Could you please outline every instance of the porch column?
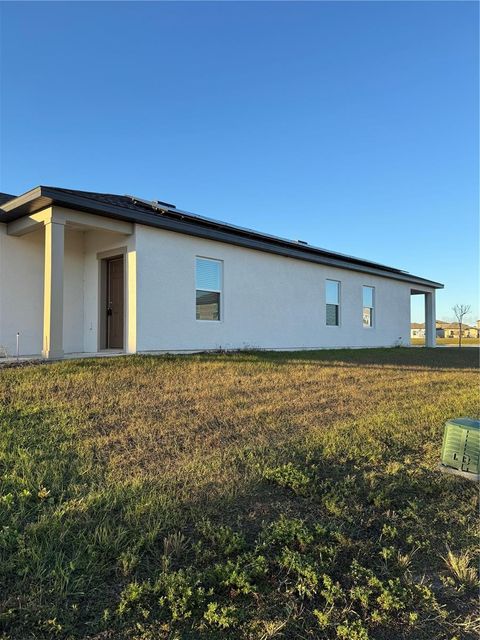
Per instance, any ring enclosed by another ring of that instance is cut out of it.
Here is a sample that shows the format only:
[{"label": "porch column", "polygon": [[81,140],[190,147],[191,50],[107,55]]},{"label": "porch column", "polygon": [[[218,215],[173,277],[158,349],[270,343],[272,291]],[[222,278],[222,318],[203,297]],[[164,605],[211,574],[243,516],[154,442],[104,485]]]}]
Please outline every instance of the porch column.
[{"label": "porch column", "polygon": [[126,255],[127,267],[127,285],[126,290],[127,296],[126,305],[127,313],[126,320],[127,334],[124,340],[125,351],[128,353],[136,353],[137,349],[137,267],[136,240],[135,236],[131,236],[128,240],[128,246]]},{"label": "porch column", "polygon": [[50,220],[45,222],[45,249],[44,272],[44,314],[43,337],[43,347],[42,354],[44,358],[53,359],[63,357],[63,290],[64,268],[64,232],[65,222]]},{"label": "porch column", "polygon": [[425,293],[425,347],[436,347],[436,322],[435,299],[435,292],[428,293]]}]

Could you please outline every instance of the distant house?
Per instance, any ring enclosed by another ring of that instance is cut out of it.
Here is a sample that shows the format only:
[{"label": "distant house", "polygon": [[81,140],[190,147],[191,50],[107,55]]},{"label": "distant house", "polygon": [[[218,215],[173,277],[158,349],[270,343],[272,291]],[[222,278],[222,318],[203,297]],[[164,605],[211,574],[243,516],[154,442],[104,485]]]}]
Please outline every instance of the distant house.
[{"label": "distant house", "polygon": [[[444,323],[444,331],[445,337],[450,338],[458,338],[460,331],[459,322],[455,322],[453,323]],[[470,326],[462,323],[462,337],[469,338],[478,338],[480,334],[480,330],[476,327]]]},{"label": "distant house", "polygon": [[439,338],[444,338],[445,336],[445,332],[444,328],[441,324],[437,323],[436,328],[436,337]]},{"label": "distant house", "polygon": [[425,336],[425,327],[424,323],[411,323],[411,338],[424,338]]},{"label": "distant house", "polygon": [[446,329],[450,326],[451,323],[445,321],[437,320],[436,323],[436,329],[437,337],[442,338],[447,337],[446,333]]},{"label": "distant house", "polygon": [[476,327],[472,326],[466,326],[463,333],[464,337],[475,338],[476,338],[480,337],[480,329]]},{"label": "distant house", "polygon": [[443,285],[392,267],[318,248],[302,241],[288,240],[187,212],[163,201],[149,201],[133,196],[89,192],[41,186],[18,196],[0,193],[0,343],[10,353],[15,352],[18,332],[22,354],[43,354],[43,358],[61,358],[66,353],[188,351],[253,348],[290,350],[329,347],[382,347],[409,343],[411,295],[424,296],[426,323],[426,344],[435,346],[435,291]]},{"label": "distant house", "polygon": [[[443,322],[443,320],[437,320],[435,324],[435,334],[437,338],[443,338],[458,337],[458,327],[456,323],[448,322]],[[425,324],[422,322],[412,322],[410,326],[410,338],[425,338]],[[462,331],[462,336],[467,337],[477,337],[478,330],[473,327],[467,327],[465,324]]]}]

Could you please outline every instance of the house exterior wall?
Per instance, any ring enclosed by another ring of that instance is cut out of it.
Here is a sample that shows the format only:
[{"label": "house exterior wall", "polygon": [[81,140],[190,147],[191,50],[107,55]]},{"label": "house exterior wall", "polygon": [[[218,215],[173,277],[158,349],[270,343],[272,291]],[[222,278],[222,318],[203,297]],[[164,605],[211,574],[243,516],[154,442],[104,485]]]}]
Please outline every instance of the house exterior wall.
[{"label": "house exterior wall", "polygon": [[[307,349],[323,347],[360,347],[391,346],[399,343],[410,344],[410,302],[411,286],[407,283],[347,270],[324,266],[144,226],[136,225],[137,267],[137,351],[258,348],[285,349]],[[223,260],[222,320],[218,322],[195,320],[195,256]],[[341,281],[340,327],[326,326],[325,295],[326,278]],[[362,284],[375,287],[375,327],[364,329],[362,321]]]},{"label": "house exterior wall", "polygon": [[[44,271],[44,230],[42,226],[31,233],[18,237],[7,235],[5,224],[0,224],[0,345],[6,347],[9,354],[16,354],[16,333],[20,333],[20,352],[24,355],[39,354],[42,348]],[[64,350],[74,352],[83,350],[83,233],[67,229],[65,234],[64,283],[64,328],[63,332]]]},{"label": "house exterior wall", "polygon": [[0,225],[0,344],[6,348],[9,354],[16,354],[16,333],[20,332],[20,345],[21,353],[28,354],[39,354],[42,347],[43,315],[43,283],[44,261],[44,241],[43,228],[21,237],[8,236],[6,223]]},{"label": "house exterior wall", "polygon": [[[410,296],[412,292],[410,283],[271,254],[137,224],[128,232],[116,232],[82,227],[65,226],[64,283],[64,351],[94,353],[99,350],[99,318],[100,258],[106,254],[125,253],[125,350],[130,353],[136,352],[258,348],[271,349],[309,349],[327,347],[376,347],[410,343]],[[7,235],[6,225],[0,223],[0,345],[6,346],[10,354],[15,354],[16,332],[20,332],[21,355],[39,354],[42,350],[44,265],[45,244],[43,227],[18,237]],[[221,321],[197,321],[195,303],[195,256],[221,260],[223,264]],[[326,278],[340,281],[340,326],[326,326],[325,286]],[[373,328],[364,328],[362,320],[362,284],[375,287],[375,319]]]}]

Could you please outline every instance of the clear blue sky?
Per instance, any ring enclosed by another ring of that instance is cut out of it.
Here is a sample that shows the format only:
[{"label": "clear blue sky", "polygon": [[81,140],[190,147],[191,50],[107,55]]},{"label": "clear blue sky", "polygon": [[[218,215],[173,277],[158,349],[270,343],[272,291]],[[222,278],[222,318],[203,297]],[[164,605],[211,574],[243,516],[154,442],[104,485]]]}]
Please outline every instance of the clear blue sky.
[{"label": "clear blue sky", "polygon": [[[472,321],[478,318],[478,4],[471,2],[202,3],[106,2],[9,2],[1,4],[1,153],[0,190],[19,193],[40,184],[135,195],[175,202],[180,207],[216,218],[381,262],[445,283],[446,289],[437,296],[437,318],[452,318],[450,307],[459,301],[473,305]],[[415,305],[413,320],[422,319]]]}]

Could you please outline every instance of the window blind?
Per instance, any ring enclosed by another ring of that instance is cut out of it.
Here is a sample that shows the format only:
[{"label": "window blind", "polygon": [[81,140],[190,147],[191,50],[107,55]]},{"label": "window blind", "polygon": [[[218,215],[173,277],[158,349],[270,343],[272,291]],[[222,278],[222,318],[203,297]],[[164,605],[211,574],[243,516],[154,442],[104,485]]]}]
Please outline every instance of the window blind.
[{"label": "window blind", "polygon": [[196,258],[196,289],[206,291],[221,291],[221,261],[213,260],[202,258]]}]

